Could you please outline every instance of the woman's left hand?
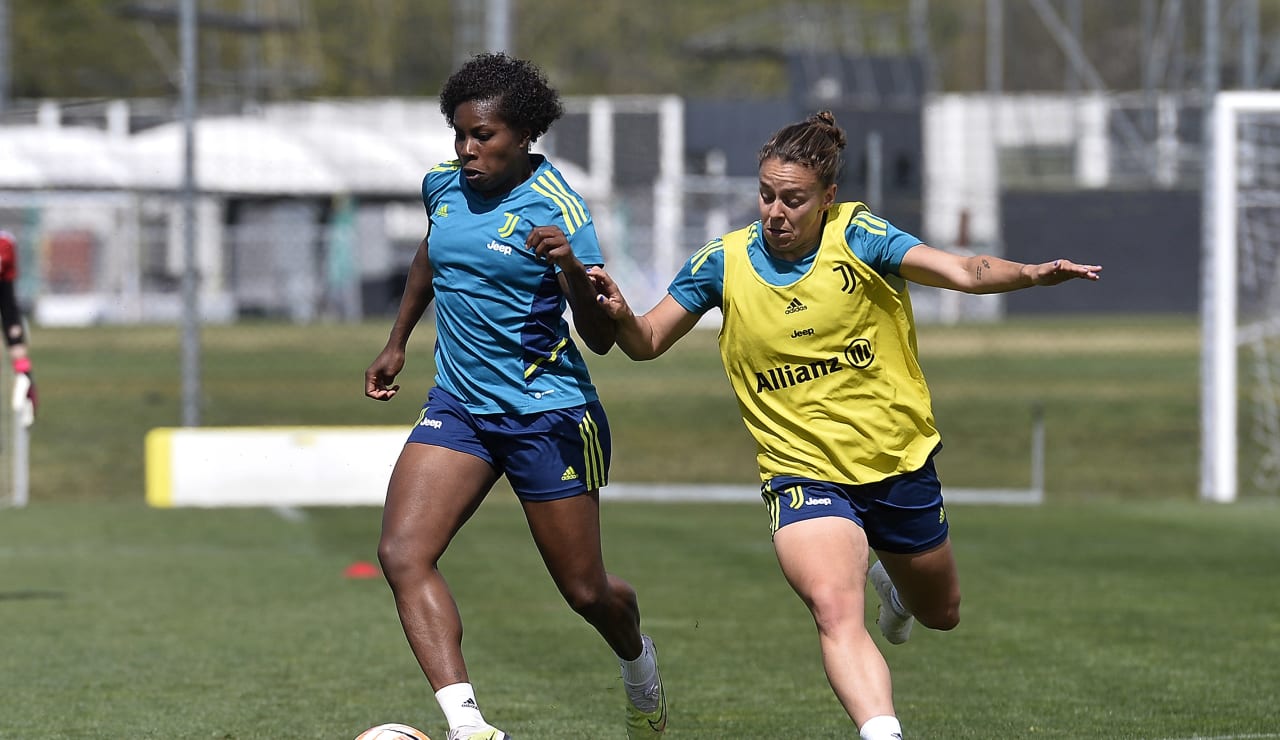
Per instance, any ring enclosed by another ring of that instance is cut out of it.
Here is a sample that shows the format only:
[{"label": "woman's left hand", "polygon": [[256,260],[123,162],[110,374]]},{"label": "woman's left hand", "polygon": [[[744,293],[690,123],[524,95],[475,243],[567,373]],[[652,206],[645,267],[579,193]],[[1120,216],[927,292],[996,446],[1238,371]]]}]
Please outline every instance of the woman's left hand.
[{"label": "woman's left hand", "polygon": [[1099,265],[1081,265],[1065,259],[1059,259],[1054,261],[1035,265],[1028,265],[1026,269],[1034,285],[1041,286],[1050,286],[1059,284],[1068,280],[1077,278],[1095,281],[1100,278],[1099,272],[1103,268]]}]

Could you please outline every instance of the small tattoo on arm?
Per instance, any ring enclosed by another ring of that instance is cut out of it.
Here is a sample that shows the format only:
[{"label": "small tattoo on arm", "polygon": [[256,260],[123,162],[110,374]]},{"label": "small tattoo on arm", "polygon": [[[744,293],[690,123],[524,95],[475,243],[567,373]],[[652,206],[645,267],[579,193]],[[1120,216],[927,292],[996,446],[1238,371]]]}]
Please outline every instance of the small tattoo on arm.
[{"label": "small tattoo on arm", "polygon": [[977,280],[982,280],[983,272],[984,269],[990,269],[990,265],[989,260],[983,259],[980,264],[976,269],[975,275]]}]

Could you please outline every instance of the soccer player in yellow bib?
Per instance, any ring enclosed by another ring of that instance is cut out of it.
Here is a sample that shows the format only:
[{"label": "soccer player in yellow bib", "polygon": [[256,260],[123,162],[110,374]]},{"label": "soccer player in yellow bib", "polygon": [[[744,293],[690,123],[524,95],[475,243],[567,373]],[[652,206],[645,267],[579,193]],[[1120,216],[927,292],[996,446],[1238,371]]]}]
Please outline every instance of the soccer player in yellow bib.
[{"label": "soccer player in yellow bib", "polygon": [[[861,202],[836,202],[836,179],[846,138],[829,111],[781,128],[759,152],[759,221],[708,243],[687,261],[662,300],[646,314],[637,317],[605,270],[591,270],[600,303],[617,323],[616,342],[631,359],[646,360],[663,354],[713,307],[723,311],[720,351],[745,424],[757,443],[757,457],[776,555],[786,578],[815,619],[827,679],[864,740],[901,739],[902,730],[894,710],[889,669],[863,621],[865,586],[869,579],[880,598],[879,628],[890,643],[904,643],[915,620],[932,629],[952,630],[959,622],[960,589],[939,482],[931,459],[940,446],[930,395],[917,358],[916,336],[907,282],[974,293],[1004,292],[1078,279],[1097,280],[1102,267],[1063,260],[1023,265],[988,255],[960,256],[929,247],[875,215]],[[868,569],[872,549],[878,560]]]}]

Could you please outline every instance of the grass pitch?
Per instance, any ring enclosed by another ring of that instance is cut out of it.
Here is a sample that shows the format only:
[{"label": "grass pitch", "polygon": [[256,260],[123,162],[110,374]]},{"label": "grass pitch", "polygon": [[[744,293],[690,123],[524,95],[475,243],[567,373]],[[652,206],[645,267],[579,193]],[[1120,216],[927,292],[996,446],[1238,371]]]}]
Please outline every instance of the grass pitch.
[{"label": "grass pitch", "polygon": [[[0,672],[0,738],[350,739],[366,727],[391,720],[413,724],[443,740],[442,718],[400,632],[389,591],[381,580],[345,580],[345,566],[373,556],[380,514],[375,508],[317,509],[295,522],[261,510],[149,510],[136,503],[38,505],[0,515],[0,621],[4,626],[4,670]],[[1226,507],[1177,502],[1088,502],[1027,508],[952,507],[953,534],[965,593],[961,627],[947,634],[918,629],[904,646],[883,646],[894,674],[898,711],[911,738],[1274,738],[1280,611],[1274,568],[1280,554],[1280,506],[1255,503]],[[845,738],[855,732],[824,682],[812,620],[782,580],[769,545],[764,512],[752,505],[610,503],[605,508],[606,562],[639,589],[645,629],[656,638],[671,710],[670,738]],[[509,491],[498,489],[463,532],[443,562],[468,626],[464,646],[485,715],[522,740],[623,738],[623,698],[616,663],[601,639],[566,608],[546,576]]]},{"label": "grass pitch", "polygon": [[[945,635],[918,629],[905,646],[886,646],[900,715],[910,738],[1131,738],[1138,740],[1280,738],[1274,691],[1280,680],[1280,601],[1274,570],[1280,559],[1280,503],[1273,494],[1226,507],[1198,504],[1198,340],[1194,320],[1135,317],[921,329],[921,355],[947,448],[937,461],[945,485],[1001,488],[1027,485],[1030,405],[1043,404],[1048,425],[1047,504],[1033,508],[952,507],[949,511],[965,595],[961,627]],[[148,429],[180,423],[179,335],[175,328],[97,328],[33,333],[42,404],[32,440],[32,505],[0,515],[0,738],[350,739],[367,726],[394,720],[414,724],[443,740],[443,722],[402,634],[384,582],[343,578],[345,566],[374,557],[380,513],[376,508],[310,509],[296,522],[263,510],[150,510],[143,505],[143,437]],[[778,572],[758,505],[605,503],[607,564],[639,589],[645,627],[657,640],[671,704],[671,738],[834,738],[854,735],[822,676],[813,624]],[[485,715],[522,740],[622,737],[622,695],[616,664],[602,640],[564,606],[543,569],[509,491],[499,488],[462,533],[443,563],[467,622],[466,652]],[[386,322],[364,325],[208,327],[203,333],[203,421],[206,425],[409,424],[429,385],[431,336],[414,338],[400,400],[382,405],[362,398],[362,373],[386,337]],[[742,427],[716,354],[714,333],[695,333],[658,361],[632,364],[618,353],[590,360],[614,429],[614,481],[755,483],[753,447]]]}]

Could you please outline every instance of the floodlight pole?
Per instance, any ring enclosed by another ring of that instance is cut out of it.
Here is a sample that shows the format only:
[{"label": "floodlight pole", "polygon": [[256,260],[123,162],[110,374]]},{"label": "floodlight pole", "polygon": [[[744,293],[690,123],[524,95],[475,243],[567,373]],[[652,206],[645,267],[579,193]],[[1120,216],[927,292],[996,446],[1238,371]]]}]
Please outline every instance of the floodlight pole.
[{"label": "floodlight pole", "polygon": [[198,299],[199,279],[196,246],[195,129],[197,84],[197,31],[196,0],[182,0],[180,8],[181,82],[181,110],[184,138],[183,167],[181,197],[183,220],[183,241],[184,269],[182,275],[183,310],[182,317],[181,360],[182,388],[182,426],[192,427],[200,425],[200,328]]}]

